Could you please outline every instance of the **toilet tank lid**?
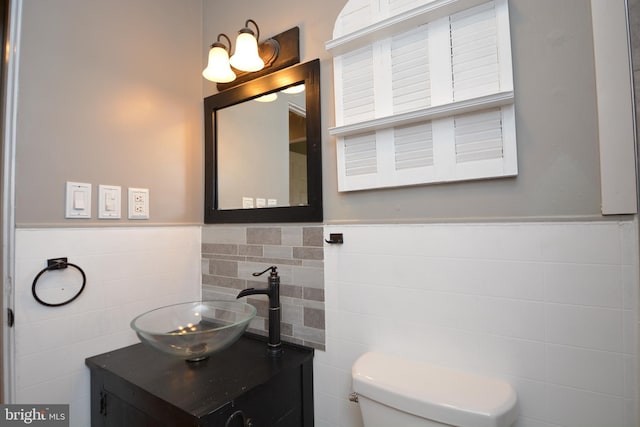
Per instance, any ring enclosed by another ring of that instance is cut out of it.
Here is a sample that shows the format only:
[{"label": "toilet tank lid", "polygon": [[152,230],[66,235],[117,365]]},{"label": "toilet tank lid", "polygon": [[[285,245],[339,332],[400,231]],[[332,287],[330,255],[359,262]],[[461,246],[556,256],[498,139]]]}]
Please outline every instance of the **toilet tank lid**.
[{"label": "toilet tank lid", "polygon": [[353,389],[359,395],[420,417],[448,424],[464,427],[507,427],[513,424],[517,417],[517,397],[513,388],[504,381],[426,363],[411,361],[394,356],[370,351],[361,356],[354,364],[352,368]]}]

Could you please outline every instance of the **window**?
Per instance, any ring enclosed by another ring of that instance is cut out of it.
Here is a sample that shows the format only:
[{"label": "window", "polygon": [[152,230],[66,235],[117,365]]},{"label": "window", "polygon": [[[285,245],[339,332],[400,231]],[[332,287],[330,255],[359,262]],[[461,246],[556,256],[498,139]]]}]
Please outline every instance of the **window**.
[{"label": "window", "polygon": [[372,0],[349,0],[336,22],[333,40],[327,43],[327,48],[334,56],[336,124],[329,132],[337,138],[339,190],[344,191],[517,175],[513,85],[507,0],[381,0],[374,5]]}]

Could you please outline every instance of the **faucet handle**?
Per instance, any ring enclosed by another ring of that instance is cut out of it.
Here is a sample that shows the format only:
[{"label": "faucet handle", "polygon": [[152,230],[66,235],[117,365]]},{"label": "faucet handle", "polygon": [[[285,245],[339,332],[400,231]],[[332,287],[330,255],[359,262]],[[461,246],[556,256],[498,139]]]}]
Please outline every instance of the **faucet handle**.
[{"label": "faucet handle", "polygon": [[271,270],[271,276],[273,276],[277,275],[277,266],[273,266],[269,267],[261,272],[255,272],[251,274],[255,277],[256,277],[260,276],[270,270]]}]

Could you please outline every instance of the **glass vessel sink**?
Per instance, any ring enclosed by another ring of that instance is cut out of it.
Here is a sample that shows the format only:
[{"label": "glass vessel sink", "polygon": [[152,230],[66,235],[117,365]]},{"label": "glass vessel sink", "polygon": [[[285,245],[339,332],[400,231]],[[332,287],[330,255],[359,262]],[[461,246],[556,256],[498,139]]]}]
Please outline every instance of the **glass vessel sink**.
[{"label": "glass vessel sink", "polygon": [[138,316],[131,321],[131,326],[142,342],[164,353],[190,361],[198,361],[206,359],[210,354],[226,348],[235,342],[244,332],[256,314],[256,308],[247,303],[233,300],[210,300],[184,303],[166,306],[152,310]]}]

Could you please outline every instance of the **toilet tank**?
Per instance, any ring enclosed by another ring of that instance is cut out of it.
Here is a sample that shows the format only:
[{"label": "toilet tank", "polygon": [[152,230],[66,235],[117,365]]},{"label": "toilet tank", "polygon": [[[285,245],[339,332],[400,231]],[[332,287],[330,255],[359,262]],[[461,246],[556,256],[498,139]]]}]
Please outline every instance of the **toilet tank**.
[{"label": "toilet tank", "polygon": [[492,378],[425,363],[411,361],[398,357],[370,351],[361,356],[352,366],[353,391],[369,399],[415,416],[445,424],[463,427],[507,427],[512,425],[517,417],[517,397],[513,388],[506,382]]}]

